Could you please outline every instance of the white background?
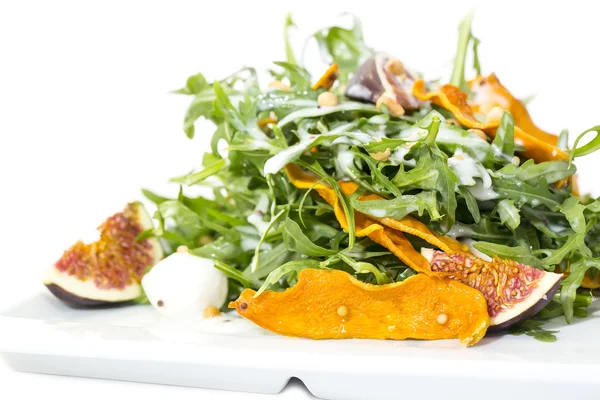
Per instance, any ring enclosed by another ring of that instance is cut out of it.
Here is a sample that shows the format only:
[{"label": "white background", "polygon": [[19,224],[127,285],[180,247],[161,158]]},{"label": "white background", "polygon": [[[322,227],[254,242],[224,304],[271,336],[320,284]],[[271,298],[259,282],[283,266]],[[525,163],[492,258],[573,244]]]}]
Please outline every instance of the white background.
[{"label": "white background", "polygon": [[[209,1],[104,1],[26,1],[0,2],[0,210],[3,219],[0,229],[0,308],[6,308],[40,289],[39,270],[55,261],[68,246],[133,199],[139,199],[141,186],[166,191],[168,178],[198,167],[210,129],[199,125],[196,140],[188,141],[182,130],[182,120],[189,98],[167,93],[183,85],[188,75],[201,71],[210,79],[220,78],[246,64],[266,68],[271,60],[283,60],[282,24],[286,13],[292,11],[297,24],[307,33],[328,24],[346,10],[361,16],[368,44],[394,54],[431,79],[447,69],[455,51],[456,28],[461,17],[471,9],[474,1],[316,1]],[[566,127],[574,134],[600,122],[597,13],[592,1],[505,1],[479,3],[473,32],[482,40],[481,56],[484,73],[496,72],[508,88],[521,98],[538,93],[530,108],[537,124],[555,133]],[[0,362],[0,393],[19,392],[18,398],[43,393],[60,394],[62,399],[124,397],[155,399],[170,397],[180,399],[260,399],[268,396],[31,375],[12,372]],[[578,162],[584,188],[593,190],[597,168],[592,156]],[[304,399],[310,396],[297,384],[279,397],[289,399]]]}]

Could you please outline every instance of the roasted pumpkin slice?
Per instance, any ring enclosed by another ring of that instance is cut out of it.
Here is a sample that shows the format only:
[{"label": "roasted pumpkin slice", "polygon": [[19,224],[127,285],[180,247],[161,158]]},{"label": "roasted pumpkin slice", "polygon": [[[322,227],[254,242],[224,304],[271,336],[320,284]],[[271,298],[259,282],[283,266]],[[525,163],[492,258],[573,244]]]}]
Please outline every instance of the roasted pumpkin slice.
[{"label": "roasted pumpkin slice", "polygon": [[[495,137],[499,122],[493,122],[487,123],[481,122],[475,117],[473,108],[469,105],[466,93],[462,92],[459,88],[448,84],[441,87],[439,91],[435,92],[428,92],[426,88],[423,80],[418,80],[413,87],[413,92],[416,97],[424,101],[428,100],[439,106],[444,108],[452,113],[455,119],[465,127],[483,130],[491,139]],[[557,160],[568,160],[569,158],[567,154],[556,146],[539,139],[532,135],[524,131],[518,124],[514,129],[514,133],[515,141],[524,147],[525,151],[523,153],[526,157],[538,162]]]},{"label": "roasted pumpkin slice", "polygon": [[596,275],[595,277],[592,277],[590,273],[588,272],[585,276],[581,284],[581,287],[588,289],[596,289],[600,288],[600,275]]},{"label": "roasted pumpkin slice", "polygon": [[372,285],[361,282],[345,272],[337,270],[326,270],[306,269],[299,273],[297,284],[283,292],[266,291],[256,297],[254,290],[246,289],[235,302],[229,304],[229,308],[235,308],[240,315],[262,327],[278,334],[315,339],[336,339],[353,338],[376,339],[422,339],[429,340],[458,338],[463,346],[472,346],[485,335],[489,322],[486,301],[480,292],[457,281],[419,274],[400,282],[386,285]]},{"label": "roasted pumpkin slice", "polygon": [[316,89],[323,88],[329,90],[333,85],[338,78],[338,74],[339,68],[337,63],[333,63],[319,79],[312,87],[313,90],[318,90]]},{"label": "roasted pumpkin slice", "polygon": [[514,119],[515,124],[530,135],[542,141],[550,144],[556,147],[558,140],[558,136],[547,132],[541,129],[534,124],[529,113],[523,103],[513,96],[501,83],[494,73],[486,77],[480,76],[468,82],[473,97],[470,103],[474,111],[484,114],[488,114],[494,107],[500,107],[509,112]]}]

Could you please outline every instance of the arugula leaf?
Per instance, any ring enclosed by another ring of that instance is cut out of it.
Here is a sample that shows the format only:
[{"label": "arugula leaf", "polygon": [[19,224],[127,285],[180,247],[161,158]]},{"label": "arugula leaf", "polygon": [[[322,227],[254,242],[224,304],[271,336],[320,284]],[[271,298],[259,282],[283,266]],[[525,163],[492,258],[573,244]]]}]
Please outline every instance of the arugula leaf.
[{"label": "arugula leaf", "polygon": [[319,262],[315,260],[299,260],[288,262],[271,272],[265,280],[263,284],[257,292],[256,291],[255,297],[257,297],[261,294],[271,286],[277,283],[285,276],[292,273],[298,273],[304,269],[310,268],[314,269],[319,268]]},{"label": "arugula leaf", "polygon": [[580,234],[584,234],[586,230],[586,221],[584,215],[584,211],[586,208],[586,206],[582,205],[577,197],[569,197],[563,204],[560,208],[560,210],[565,216],[569,223],[571,227],[576,233]]},{"label": "arugula leaf", "polygon": [[569,237],[565,243],[556,249],[544,249],[536,250],[533,254],[546,255],[546,257],[541,260],[544,264],[548,266],[560,264],[563,260],[575,251],[582,251],[589,256],[589,250],[586,246],[584,240],[584,236],[575,234]]},{"label": "arugula leaf", "polygon": [[[175,92],[185,94],[192,94],[195,96],[187,110],[184,119],[184,131],[189,138],[193,138],[195,134],[195,129],[194,125],[195,121],[202,117],[217,123],[221,122],[218,117],[214,112],[214,103],[216,99],[216,95],[214,89],[214,83],[209,85],[201,74],[196,74],[188,79],[185,87]],[[228,95],[238,95],[244,91],[251,91],[251,89],[256,83],[256,71],[251,68],[245,68],[216,83]],[[242,90],[233,89],[234,84],[240,81],[244,82],[245,86]],[[244,74],[250,75],[244,78]]]},{"label": "arugula leaf", "polygon": [[[260,253],[261,247],[270,231],[279,220],[282,217],[290,210],[287,209],[281,209],[280,212],[272,216],[271,220],[267,226],[258,243],[256,248],[254,257],[255,259],[252,265],[251,270],[253,274],[259,269]],[[271,203],[275,205],[275,202]]]},{"label": "arugula leaf", "polygon": [[310,107],[304,108],[291,112],[279,121],[277,125],[279,128],[283,128],[292,122],[306,118],[320,117],[336,113],[349,112],[361,112],[373,114],[379,113],[379,110],[374,106],[375,105],[348,101],[336,106],[324,107],[315,106],[314,108]]},{"label": "arugula leaf", "polygon": [[205,245],[194,249],[190,250],[191,253],[200,257],[223,260],[226,261],[245,260],[245,257],[239,257],[244,252],[239,243],[230,240],[223,237],[219,237],[211,243]]},{"label": "arugula leaf", "polygon": [[226,167],[226,159],[219,159],[218,161],[206,168],[198,172],[194,172],[180,177],[172,178],[170,182],[183,183],[187,186],[195,185],[203,181],[207,178],[216,174],[220,171]]},{"label": "arugula leaf", "polygon": [[410,143],[409,141],[401,138],[379,138],[379,140],[377,141],[370,142],[362,147],[370,153],[386,152],[387,149],[394,150],[399,147],[405,145],[406,143]]},{"label": "arugula leaf", "polygon": [[339,258],[347,264],[357,272],[355,273],[370,273],[374,275],[377,282],[377,284],[382,284],[391,283],[391,279],[372,264],[367,262],[358,262],[353,259],[342,252],[343,253],[338,253]]},{"label": "arugula leaf", "polygon": [[196,95],[206,90],[210,89],[210,84],[206,80],[203,74],[199,73],[191,76],[187,79],[186,86],[180,89],[172,92],[177,94]]},{"label": "arugula leaf", "polygon": [[534,186],[526,183],[513,180],[497,179],[493,179],[493,186],[500,196],[500,197],[513,200],[518,208],[524,204],[528,204],[535,208],[540,205],[544,205],[551,210],[558,210],[562,202],[560,196],[551,193],[545,178],[541,177],[538,184]]},{"label": "arugula leaf", "polygon": [[528,320],[522,324],[512,329],[512,335],[519,336],[524,334],[532,337],[539,341],[551,343],[557,340],[555,334],[560,331],[552,331],[543,329],[542,327],[544,323],[543,321]]},{"label": "arugula leaf", "polygon": [[195,133],[195,128],[194,123],[201,117],[208,119],[212,119],[213,108],[213,104],[215,97],[211,88],[197,93],[187,110],[184,119],[184,130],[186,134],[190,139],[194,137]]},{"label": "arugula leaf", "polygon": [[363,160],[369,167],[372,182],[372,186],[375,188],[377,193],[382,193],[391,194],[398,197],[402,196],[401,192],[397,186],[393,184],[387,176],[381,172],[373,158],[361,153],[357,150],[354,150],[354,155],[359,158]]},{"label": "arugula leaf", "polygon": [[592,265],[598,268],[598,260],[588,262],[583,259],[581,259],[571,264],[569,270],[569,275],[562,281],[561,285],[560,300],[563,306],[563,311],[567,322],[570,323],[573,317],[573,305],[575,300],[577,287],[580,287],[583,280],[588,269],[592,267]]},{"label": "arugula leaf", "polygon": [[[248,274],[252,277],[258,279],[262,279],[269,275],[271,272],[292,259],[296,255],[288,250],[282,241],[273,248],[261,251],[259,262],[257,264],[256,271],[252,272],[250,266],[244,270],[244,274]],[[250,265],[253,266],[254,262]]]},{"label": "arugula leaf", "polygon": [[568,129],[563,129],[560,133],[557,141],[557,145],[556,146],[561,149],[566,150],[568,149],[569,137],[569,133]]},{"label": "arugula leaf", "polygon": [[308,91],[311,87],[311,77],[308,71],[304,68],[294,63],[279,61],[281,62],[275,62],[273,63],[283,68],[286,75],[290,82],[291,86],[295,89],[299,91]]},{"label": "arugula leaf", "polygon": [[202,220],[199,215],[188,208],[183,204],[176,200],[170,200],[159,204],[158,211],[163,219],[172,219],[177,227],[177,231],[189,240],[192,240],[204,233],[208,233],[208,230],[202,226]]},{"label": "arugula leaf", "polygon": [[502,117],[494,139],[492,145],[495,151],[511,158],[514,154],[515,145],[514,140],[514,121],[511,115],[506,110]]},{"label": "arugula leaf", "polygon": [[462,187],[459,187],[458,191],[465,201],[468,210],[473,218],[474,221],[477,225],[481,220],[481,216],[479,208],[477,201],[473,195],[469,191]]},{"label": "arugula leaf", "polygon": [[436,157],[433,164],[433,168],[437,169],[439,172],[436,188],[442,199],[440,210],[443,215],[441,226],[443,231],[447,232],[451,228],[454,223],[457,204],[455,189],[459,179],[457,177],[448,166],[447,159]]},{"label": "arugula leaf", "polygon": [[511,163],[493,173],[495,177],[506,179],[517,179],[532,185],[537,185],[542,177],[545,179],[546,183],[551,184],[567,178],[575,174],[577,169],[574,165],[562,160],[544,162],[536,164],[533,160],[528,160],[519,166]]},{"label": "arugula leaf", "polygon": [[227,277],[235,280],[242,284],[244,287],[255,288],[255,289],[260,286],[257,281],[248,278],[241,272],[235,268],[225,263],[215,259],[214,262],[214,267],[219,270],[223,272]]},{"label": "arugula leaf", "polygon": [[521,221],[519,213],[519,209],[516,208],[513,200],[504,199],[499,202],[497,206],[499,215],[502,223],[514,230],[520,225]]},{"label": "arugula leaf", "polygon": [[145,197],[152,202],[157,205],[169,200],[171,199],[158,195],[151,191],[146,189],[142,189],[142,192]]},{"label": "arugula leaf", "polygon": [[[574,232],[564,223],[563,218],[565,216],[558,213],[552,213],[544,212],[539,209],[534,209],[530,207],[522,207],[520,211],[527,220],[534,225],[536,229],[546,236],[553,239],[562,239],[567,237]],[[553,229],[548,228],[553,226]]]},{"label": "arugula leaf", "polygon": [[329,64],[336,62],[339,67],[339,81],[343,83],[347,82],[348,76],[356,71],[361,62],[373,54],[373,51],[366,46],[363,40],[362,28],[359,20],[355,18],[354,25],[351,29],[347,29],[336,26],[320,30],[313,35],[317,42],[321,50],[323,61]]},{"label": "arugula leaf", "polygon": [[354,209],[365,214],[370,215],[376,218],[382,218],[386,217],[399,220],[410,214],[415,213],[421,217],[426,210],[432,220],[437,220],[442,217],[437,208],[437,203],[435,191],[424,191],[415,195],[405,195],[388,200],[360,200],[351,197],[350,201]]},{"label": "arugula leaf", "polygon": [[354,211],[348,199],[344,194],[336,181],[327,174],[317,162],[309,163],[299,160],[300,165],[314,173],[332,187],[341,203],[348,226],[347,230],[349,234],[348,239],[348,248],[350,249],[354,246],[355,240],[355,226]]},{"label": "arugula leaf", "polygon": [[290,218],[286,218],[284,228],[283,239],[286,247],[289,251],[296,252],[309,256],[316,257],[335,255],[336,251],[329,250],[315,244],[308,239],[298,224]]},{"label": "arugula leaf", "polygon": [[510,259],[526,265],[542,268],[544,264],[540,259],[533,255],[530,249],[522,247],[512,247],[500,244],[485,242],[476,242],[473,246],[478,250],[491,257],[496,256],[506,259]]},{"label": "arugula leaf", "polygon": [[392,183],[401,189],[406,188],[406,189],[419,188],[425,190],[429,190],[436,189],[439,175],[439,171],[432,167],[433,161],[430,153],[425,149],[417,151],[418,160],[416,167],[406,172],[402,167],[392,180]]}]

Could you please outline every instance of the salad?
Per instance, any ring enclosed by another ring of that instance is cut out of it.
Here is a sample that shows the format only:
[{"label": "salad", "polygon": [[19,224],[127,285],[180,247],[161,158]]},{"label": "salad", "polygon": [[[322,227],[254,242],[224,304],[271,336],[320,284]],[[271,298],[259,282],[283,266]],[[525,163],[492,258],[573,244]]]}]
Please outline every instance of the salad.
[{"label": "salad", "polygon": [[[144,196],[156,205],[155,225],[141,203],[132,203],[103,223],[99,242],[74,244],[48,272],[43,281],[54,294],[71,305],[92,306],[135,301],[154,305],[163,315],[213,317],[231,309],[265,329],[284,335],[312,338],[439,339],[458,338],[465,347],[475,344],[488,332],[505,331],[555,341],[554,332],[543,329],[544,320],[562,316],[567,322],[586,317],[594,288],[600,287],[600,202],[578,191],[575,160],[600,148],[600,125],[579,134],[570,149],[567,129],[555,136],[534,124],[523,102],[513,96],[495,74],[483,75],[477,51],[480,42],[471,31],[471,15],[460,23],[456,57],[449,80],[431,80],[410,68],[410,60],[401,60],[365,44],[358,19],[350,28],[334,26],[323,29],[308,38],[318,44],[326,67],[313,77],[288,41],[288,32],[296,26],[289,16],[285,23],[285,61],[274,62],[269,85],[260,85],[254,68],[245,68],[211,83],[199,72],[175,93],[192,97],[182,127],[190,139],[210,140],[210,151],[203,155],[201,169],[171,180],[180,186],[179,196],[172,199],[144,189]],[[199,118],[214,122],[213,136],[194,130]],[[207,194],[202,196],[187,195],[191,186],[200,186]]]}]

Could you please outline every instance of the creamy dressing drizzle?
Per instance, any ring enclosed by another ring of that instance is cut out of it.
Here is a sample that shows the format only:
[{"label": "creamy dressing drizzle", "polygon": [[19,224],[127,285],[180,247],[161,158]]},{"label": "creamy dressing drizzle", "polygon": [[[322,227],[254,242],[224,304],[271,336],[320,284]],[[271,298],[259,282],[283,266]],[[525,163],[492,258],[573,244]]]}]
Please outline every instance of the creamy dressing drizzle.
[{"label": "creamy dressing drizzle", "polygon": [[274,174],[278,172],[285,167],[286,164],[288,164],[289,160],[296,155],[301,153],[306,150],[317,137],[318,136],[313,135],[309,135],[301,140],[297,143],[280,152],[274,156],[267,160],[264,166],[264,172],[265,176],[269,174]]},{"label": "creamy dressing drizzle", "polygon": [[351,169],[354,165],[355,156],[353,152],[349,151],[347,146],[339,146],[339,150],[337,154],[335,159],[336,169],[338,173],[338,179],[347,178],[354,179],[354,174]]},{"label": "creamy dressing drizzle", "polygon": [[469,238],[473,235],[474,231],[469,227],[465,226],[462,226],[458,224],[454,224],[450,230],[448,231],[446,235],[455,239],[464,237]]},{"label": "creamy dressing drizzle", "polygon": [[400,146],[393,151],[387,161],[394,165],[398,165],[403,164],[412,167],[416,166],[416,159],[405,160],[406,155],[410,152],[410,148],[404,146]]},{"label": "creamy dressing drizzle", "polygon": [[448,158],[448,166],[457,176],[459,180],[459,185],[464,186],[474,186],[476,183],[475,178],[481,179],[483,188],[490,188],[492,184],[492,179],[487,171],[480,162],[472,157],[461,149],[459,147],[455,152],[453,157]]},{"label": "creamy dressing drizzle", "polygon": [[476,184],[472,186],[467,186],[466,189],[478,200],[485,201],[495,199],[500,195],[494,191],[492,187],[487,188],[483,187],[482,182],[476,182]]}]

